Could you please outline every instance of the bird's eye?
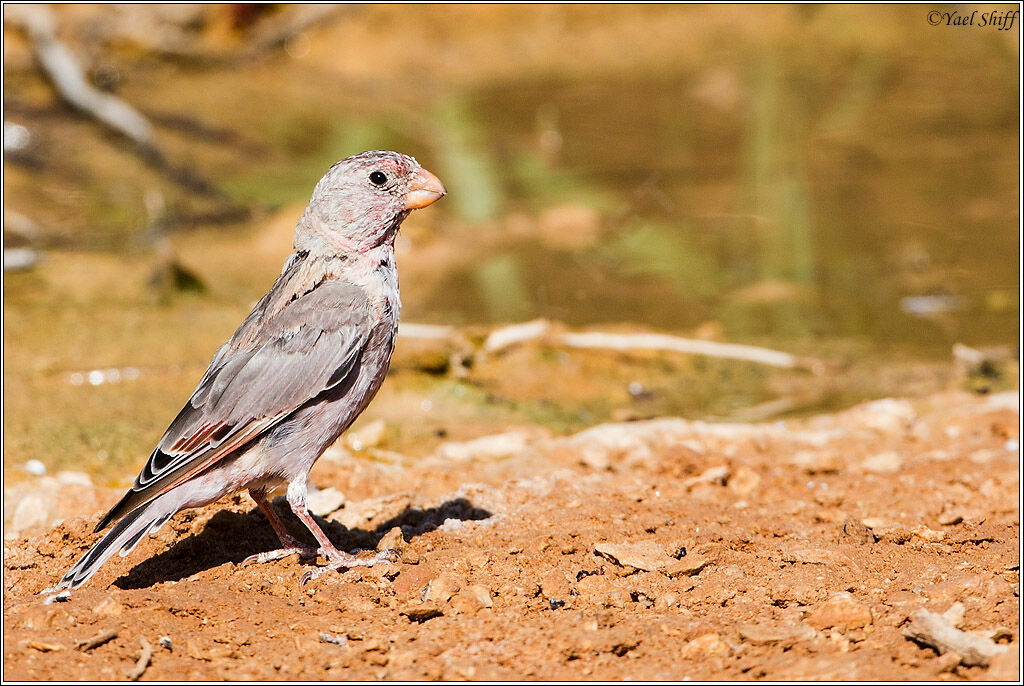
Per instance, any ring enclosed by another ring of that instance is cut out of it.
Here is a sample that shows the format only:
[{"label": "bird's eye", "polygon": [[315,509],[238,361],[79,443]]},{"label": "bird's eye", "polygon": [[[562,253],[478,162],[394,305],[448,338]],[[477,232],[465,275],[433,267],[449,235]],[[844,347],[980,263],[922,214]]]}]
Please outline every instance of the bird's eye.
[{"label": "bird's eye", "polygon": [[369,178],[370,182],[378,186],[384,185],[387,182],[388,178],[384,172],[378,170],[370,173]]}]

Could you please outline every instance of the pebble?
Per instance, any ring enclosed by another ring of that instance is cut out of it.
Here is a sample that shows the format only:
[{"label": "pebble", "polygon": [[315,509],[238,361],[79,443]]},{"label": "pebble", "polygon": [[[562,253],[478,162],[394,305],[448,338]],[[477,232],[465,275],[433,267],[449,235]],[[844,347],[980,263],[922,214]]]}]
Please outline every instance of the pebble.
[{"label": "pebble", "polygon": [[913,528],[910,532],[912,535],[928,542],[939,542],[945,539],[946,534],[941,531],[937,531],[924,526],[918,526]]},{"label": "pebble", "polygon": [[802,469],[809,474],[830,473],[835,473],[841,470],[842,466],[842,462],[836,454],[831,452],[813,451],[804,450],[796,452],[790,459],[791,464]]},{"label": "pebble", "polygon": [[940,525],[947,526],[958,524],[962,522],[964,518],[960,512],[953,510],[945,510],[940,516],[938,520]]},{"label": "pebble", "polygon": [[423,563],[416,565],[411,565],[404,563],[399,567],[399,574],[394,580],[393,585],[396,595],[400,596],[409,596],[425,587],[435,576],[436,574],[429,564]]},{"label": "pebble", "polygon": [[492,592],[488,587],[477,584],[466,587],[465,592],[474,598],[482,607],[493,608]]},{"label": "pebble", "polygon": [[954,672],[961,662],[962,658],[957,652],[948,652],[939,656],[935,661],[935,671],[939,674],[951,672]]},{"label": "pebble", "polygon": [[678,560],[673,561],[659,571],[672,578],[687,576],[694,576],[704,569],[708,563],[706,559],[694,554],[690,554]]},{"label": "pebble", "polygon": [[724,657],[729,655],[731,651],[730,646],[723,640],[719,634],[712,632],[701,635],[685,644],[680,651],[680,656],[684,659],[692,659],[707,656],[719,656]]},{"label": "pebble", "polygon": [[760,485],[761,477],[755,471],[745,466],[741,466],[728,479],[727,484],[727,488],[734,493],[741,496],[746,496],[753,492]]},{"label": "pebble", "polygon": [[104,600],[92,608],[92,613],[102,616],[118,616],[122,614],[124,610],[124,606],[117,602],[111,596],[107,596]]},{"label": "pebble", "polygon": [[437,603],[427,603],[422,605],[409,606],[399,610],[399,614],[407,617],[410,621],[414,622],[421,623],[444,614],[443,610]]},{"label": "pebble", "polygon": [[867,544],[872,543],[876,540],[870,529],[862,523],[852,518],[848,518],[843,522],[841,538],[846,541],[853,542],[859,544]]},{"label": "pebble", "polygon": [[448,602],[461,588],[461,583],[451,575],[443,574],[430,581],[423,591],[422,598],[425,602],[432,602],[442,604]]},{"label": "pebble", "polygon": [[311,493],[307,497],[307,506],[310,512],[319,516],[326,516],[342,508],[345,503],[345,497],[343,493],[334,487],[328,488]]},{"label": "pebble", "polygon": [[377,552],[382,552],[386,550],[393,550],[398,552],[403,562],[413,562],[406,557],[409,550],[401,528],[396,526],[389,530],[379,541],[376,547]]},{"label": "pebble", "polygon": [[872,623],[872,615],[870,609],[847,592],[841,592],[834,595],[827,601],[813,610],[807,617],[807,623],[818,629],[824,629],[832,627],[839,629],[853,629],[865,627]]},{"label": "pebble", "polygon": [[355,451],[360,451],[368,448],[377,447],[383,444],[386,438],[387,432],[387,427],[385,421],[381,419],[377,419],[355,431],[351,431],[346,434],[345,441],[347,446]]},{"label": "pebble", "polygon": [[864,427],[885,433],[895,433],[901,431],[915,419],[917,415],[910,401],[888,398],[867,403],[850,410],[846,414],[854,418]]},{"label": "pebble", "polygon": [[613,543],[603,542],[595,545],[595,553],[625,568],[631,568],[644,571],[657,571],[677,561],[666,553],[658,543],[652,540],[648,540],[635,543]]},{"label": "pebble", "polygon": [[493,603],[490,590],[484,586],[478,585],[470,585],[457,593],[451,600],[449,604],[455,611],[461,614],[472,614],[482,609],[493,607]]},{"label": "pebble", "polygon": [[348,644],[348,637],[343,635],[337,635],[324,632],[319,634],[319,641],[322,643],[327,643],[336,645],[345,646]]},{"label": "pebble", "polygon": [[524,452],[528,445],[527,437],[523,433],[517,432],[506,433],[488,436],[465,442],[451,442],[440,445],[437,453],[445,460],[460,462],[466,462],[474,459],[495,460],[505,459]]},{"label": "pebble", "polygon": [[812,628],[803,624],[795,624],[783,626],[768,626],[760,624],[745,624],[738,627],[739,636],[745,642],[755,645],[771,645],[779,643],[791,643],[803,640],[813,639],[817,634]]},{"label": "pebble", "polygon": [[48,523],[50,514],[47,499],[41,493],[29,493],[18,502],[13,516],[10,521],[9,527],[11,531],[20,532],[35,527],[44,525]]},{"label": "pebble", "polygon": [[708,468],[699,475],[685,480],[683,483],[684,488],[691,489],[700,484],[705,484],[724,485],[730,473],[729,467],[723,465]]},{"label": "pebble", "polygon": [[45,474],[47,470],[45,464],[36,459],[30,459],[23,465],[23,469],[30,474],[37,476],[41,476]]},{"label": "pebble", "polygon": [[560,599],[568,596],[571,588],[570,580],[565,573],[558,569],[554,569],[542,575],[539,585],[540,592],[545,598],[552,599]]},{"label": "pebble", "polygon": [[898,452],[890,451],[873,456],[860,463],[860,469],[864,471],[879,474],[890,474],[898,472],[902,468],[904,461],[902,457]]},{"label": "pebble", "polygon": [[1020,653],[1017,649],[1016,651],[1008,651],[998,654],[992,658],[988,669],[984,676],[985,680],[1000,681],[1014,683],[1020,683]]}]

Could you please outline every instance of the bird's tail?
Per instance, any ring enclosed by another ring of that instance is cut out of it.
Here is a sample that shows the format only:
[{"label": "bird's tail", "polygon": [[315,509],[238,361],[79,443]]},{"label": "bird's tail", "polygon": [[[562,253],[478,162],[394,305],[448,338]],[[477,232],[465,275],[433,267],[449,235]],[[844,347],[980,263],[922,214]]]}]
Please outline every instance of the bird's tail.
[{"label": "bird's tail", "polygon": [[116,523],[64,576],[58,584],[44,592],[50,592],[76,588],[85,582],[119,549],[121,556],[129,554],[140,541],[149,533],[157,531],[177,510],[166,498],[158,498],[131,511]]}]

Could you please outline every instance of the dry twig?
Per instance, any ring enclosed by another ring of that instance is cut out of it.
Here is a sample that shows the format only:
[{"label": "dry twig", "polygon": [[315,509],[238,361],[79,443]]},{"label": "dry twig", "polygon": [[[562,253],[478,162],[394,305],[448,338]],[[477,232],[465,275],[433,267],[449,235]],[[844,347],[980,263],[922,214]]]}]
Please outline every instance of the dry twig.
[{"label": "dry twig", "polygon": [[[824,361],[761,347],[686,338],[667,334],[588,332],[577,333],[560,331],[550,321],[539,319],[528,322],[501,327],[490,332],[482,346],[482,352],[489,354],[526,342],[536,340],[548,345],[582,349],[594,349],[624,351],[656,350],[738,360],[782,368],[803,369],[818,375],[825,373],[828,366]],[[429,338],[441,338],[446,332],[440,327],[430,327]],[[418,325],[405,325],[407,337],[417,337]]]},{"label": "dry twig", "polygon": [[84,651],[89,651],[117,637],[119,632],[115,629],[103,631],[90,638],[80,641],[76,645],[77,649]]},{"label": "dry twig", "polygon": [[987,666],[995,656],[1008,650],[1006,646],[999,645],[988,638],[967,633],[956,628],[946,616],[918,608],[911,616],[911,623],[904,631],[904,635],[914,641],[934,648],[941,654],[953,652],[959,655],[961,663],[967,666]]},{"label": "dry twig", "polygon": [[131,681],[136,681],[144,674],[150,663],[153,653],[153,649],[149,642],[144,637],[140,637],[140,643],[142,648],[142,652],[136,664],[128,674],[127,679]]}]

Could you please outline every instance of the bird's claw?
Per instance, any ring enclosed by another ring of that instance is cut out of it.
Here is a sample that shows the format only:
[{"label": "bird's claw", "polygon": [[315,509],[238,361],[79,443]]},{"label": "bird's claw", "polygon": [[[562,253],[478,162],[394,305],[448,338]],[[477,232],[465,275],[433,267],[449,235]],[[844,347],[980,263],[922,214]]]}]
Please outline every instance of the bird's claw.
[{"label": "bird's claw", "polygon": [[381,563],[397,563],[400,559],[399,551],[391,549],[386,549],[364,559],[348,553],[343,553],[329,561],[327,565],[305,572],[300,579],[300,587],[313,580],[317,579],[331,571],[350,569],[356,567],[372,567]]},{"label": "bird's claw", "polygon": [[265,563],[271,561],[278,560],[296,554],[304,559],[315,558],[319,553],[320,549],[301,546],[292,546],[275,550],[267,551],[252,555],[244,559],[240,564],[241,568],[253,563]]}]

